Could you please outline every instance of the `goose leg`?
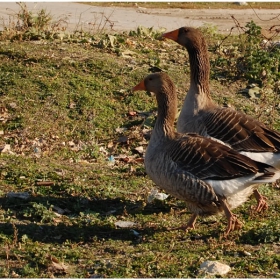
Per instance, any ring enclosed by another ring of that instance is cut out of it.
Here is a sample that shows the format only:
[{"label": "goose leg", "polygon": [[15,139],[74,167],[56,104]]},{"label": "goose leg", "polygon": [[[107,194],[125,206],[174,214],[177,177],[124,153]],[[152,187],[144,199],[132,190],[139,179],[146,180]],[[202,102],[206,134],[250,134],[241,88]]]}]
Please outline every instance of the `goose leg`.
[{"label": "goose leg", "polygon": [[173,230],[182,230],[187,231],[189,228],[194,229],[195,229],[195,223],[198,216],[197,214],[193,214],[186,225],[170,229]]},{"label": "goose leg", "polygon": [[262,195],[261,194],[258,190],[254,190],[254,195],[258,203],[256,208],[255,211],[258,212],[264,211],[268,209],[268,205],[266,201],[267,199],[268,198]]},{"label": "goose leg", "polygon": [[225,236],[226,238],[231,231],[240,229],[242,227],[242,223],[238,220],[237,216],[232,213],[229,208],[225,200],[225,199],[220,198],[219,200],[224,211],[227,219],[228,221],[227,228],[225,234]]},{"label": "goose leg", "polygon": [[193,214],[190,218],[187,224],[188,225],[182,226],[181,225],[181,229],[187,231],[188,228],[195,229],[195,223],[198,216],[197,214]]}]

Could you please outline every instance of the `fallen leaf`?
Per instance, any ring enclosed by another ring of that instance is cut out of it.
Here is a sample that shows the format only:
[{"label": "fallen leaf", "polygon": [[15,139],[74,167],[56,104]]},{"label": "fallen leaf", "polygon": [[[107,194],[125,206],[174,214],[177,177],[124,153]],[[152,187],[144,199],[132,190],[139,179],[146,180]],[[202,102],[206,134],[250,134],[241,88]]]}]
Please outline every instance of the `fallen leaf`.
[{"label": "fallen leaf", "polygon": [[114,145],[113,141],[111,141],[107,144],[107,148],[112,148]]},{"label": "fallen leaf", "polygon": [[131,40],[128,38],[127,38],[125,42],[126,42],[127,45],[131,46],[135,46],[136,44],[136,42]]},{"label": "fallen leaf", "polygon": [[116,42],[116,36],[110,35],[108,35],[108,39],[109,37],[111,47],[114,47],[114,43]]},{"label": "fallen leaf", "polygon": [[55,257],[50,255],[49,258],[51,261],[51,263],[49,267],[50,270],[55,270],[66,271],[68,268],[68,266],[63,263],[59,262],[59,260]]},{"label": "fallen leaf", "polygon": [[0,152],[3,153],[13,154],[12,150],[11,152],[11,148],[10,144],[5,144],[4,146],[0,147]]},{"label": "fallen leaf", "polygon": [[140,163],[144,162],[144,158],[137,158],[133,161],[138,162],[142,162]]},{"label": "fallen leaf", "polygon": [[66,271],[68,267],[69,266],[67,266],[62,263],[60,263],[52,262],[52,266],[57,270],[61,270]]},{"label": "fallen leaf", "polygon": [[138,146],[140,147],[136,147],[135,149],[138,153],[143,154],[144,153],[144,149],[143,146]]},{"label": "fallen leaf", "polygon": [[124,127],[122,128],[117,128],[114,130],[118,133],[122,133],[128,129]]},{"label": "fallen leaf", "polygon": [[9,116],[8,111],[6,107],[0,107],[0,121],[2,121],[4,123],[8,120]]},{"label": "fallen leaf", "polygon": [[131,111],[126,114],[129,116],[136,116],[137,114],[137,112],[133,111]]},{"label": "fallen leaf", "polygon": [[121,55],[125,58],[131,58],[133,56],[137,56],[137,53],[129,50],[126,50],[122,52]]},{"label": "fallen leaf", "polygon": [[108,155],[108,151],[103,147],[101,147],[100,146],[99,151],[105,155]]}]

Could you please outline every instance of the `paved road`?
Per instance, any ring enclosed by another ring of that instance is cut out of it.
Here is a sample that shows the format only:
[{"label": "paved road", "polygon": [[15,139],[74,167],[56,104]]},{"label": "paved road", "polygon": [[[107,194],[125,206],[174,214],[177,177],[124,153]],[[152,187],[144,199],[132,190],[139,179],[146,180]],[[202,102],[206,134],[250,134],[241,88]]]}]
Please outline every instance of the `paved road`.
[{"label": "paved road", "polygon": [[[91,6],[85,4],[70,2],[26,2],[28,10],[34,13],[39,10],[44,9],[52,15],[54,19],[66,19],[67,25],[67,30],[82,29],[86,31],[92,30],[95,28],[102,28],[104,24],[107,31],[111,30],[115,32],[134,30],[139,26],[152,27],[156,29],[163,27],[169,30],[188,25],[198,27],[206,23],[210,23],[217,26],[219,31],[225,34],[235,25],[230,15],[234,15],[238,22],[244,25],[248,21],[253,20],[258,24],[264,27],[268,28],[273,25],[280,25],[280,10],[271,10],[259,9],[255,11],[249,8],[245,10],[211,9],[190,10],[180,9],[146,9],[136,6],[133,8],[101,7]],[[0,2],[0,29],[3,29],[3,25],[8,25],[9,19],[15,21],[15,15],[20,9],[19,5],[14,2]]]}]

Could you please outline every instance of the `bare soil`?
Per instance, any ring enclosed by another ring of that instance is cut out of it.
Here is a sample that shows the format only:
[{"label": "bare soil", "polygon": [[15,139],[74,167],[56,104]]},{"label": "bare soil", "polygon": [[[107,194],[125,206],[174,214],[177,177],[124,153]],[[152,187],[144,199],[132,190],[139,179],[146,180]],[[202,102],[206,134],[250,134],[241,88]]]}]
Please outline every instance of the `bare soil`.
[{"label": "bare soil", "polygon": [[[213,9],[209,7],[209,9],[183,9],[179,8],[159,9],[142,7],[140,2],[138,6],[135,2],[134,7],[113,7],[92,6],[80,3],[50,2],[38,2],[40,3],[26,2],[28,9],[34,13],[42,9],[46,9],[52,15],[54,19],[64,19],[67,23],[67,30],[73,30],[82,29],[85,31],[96,28],[108,31],[118,32],[132,30],[136,29],[138,26],[153,27],[156,29],[163,28],[170,30],[186,25],[196,27],[202,26],[204,24],[210,24],[217,27],[218,31],[225,34],[231,32],[236,33],[240,30],[236,27],[239,25],[244,27],[246,23],[252,20],[265,30],[269,30],[271,27],[280,28],[280,9],[265,9],[259,8],[255,9],[249,4],[246,9]],[[14,2],[8,3],[0,2],[0,14],[1,24],[0,29],[8,25],[9,21],[16,19],[16,14],[20,9],[19,5]]]}]

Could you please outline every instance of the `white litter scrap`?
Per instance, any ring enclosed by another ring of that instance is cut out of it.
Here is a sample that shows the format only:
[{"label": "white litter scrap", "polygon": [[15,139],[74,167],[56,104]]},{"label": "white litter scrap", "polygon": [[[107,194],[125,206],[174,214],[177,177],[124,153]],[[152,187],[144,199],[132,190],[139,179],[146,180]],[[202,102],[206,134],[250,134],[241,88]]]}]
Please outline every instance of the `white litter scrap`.
[{"label": "white litter scrap", "polygon": [[154,188],[155,189],[152,189],[150,194],[149,195],[147,199],[147,202],[150,203],[154,200],[157,199],[157,200],[161,200],[161,201],[165,200],[170,196],[164,193],[159,192],[158,189]]},{"label": "white litter scrap", "polygon": [[131,230],[132,234],[137,237],[140,237],[140,233],[134,230]]}]

